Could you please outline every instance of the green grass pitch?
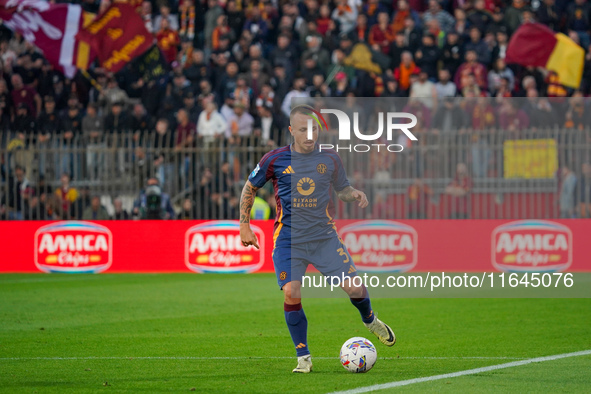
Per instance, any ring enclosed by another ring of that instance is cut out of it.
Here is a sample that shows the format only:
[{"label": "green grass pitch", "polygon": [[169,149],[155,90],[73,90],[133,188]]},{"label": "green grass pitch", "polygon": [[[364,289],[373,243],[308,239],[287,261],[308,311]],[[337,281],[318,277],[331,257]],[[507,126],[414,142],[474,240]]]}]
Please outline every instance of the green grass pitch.
[{"label": "green grass pitch", "polygon": [[[382,345],[364,327],[355,308],[345,299],[306,299],[304,305],[309,323],[309,345],[313,356],[314,372],[308,375],[291,374],[295,364],[295,353],[284,321],[282,295],[272,274],[239,275],[154,274],[48,275],[0,275],[0,392],[184,392],[193,389],[198,392],[328,392],[459,371],[525,359],[591,349],[591,299],[374,299],[373,306],[378,315],[392,326],[399,341],[392,349]],[[591,392],[591,356],[581,356],[423,383],[383,391],[478,392]],[[378,360],[373,370],[365,374],[350,374],[337,361],[342,342],[353,336],[365,336],[377,344]]]}]

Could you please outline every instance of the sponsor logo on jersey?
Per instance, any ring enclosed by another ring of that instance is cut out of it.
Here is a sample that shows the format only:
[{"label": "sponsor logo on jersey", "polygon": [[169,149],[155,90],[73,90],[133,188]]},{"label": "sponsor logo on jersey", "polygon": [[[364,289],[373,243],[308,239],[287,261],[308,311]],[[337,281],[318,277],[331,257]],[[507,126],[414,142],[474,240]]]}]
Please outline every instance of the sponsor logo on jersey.
[{"label": "sponsor logo on jersey", "polygon": [[525,220],[512,222],[496,227],[492,233],[492,263],[495,268],[501,271],[516,272],[548,272],[565,270],[572,264],[572,250],[573,246],[572,233],[567,226],[550,221],[532,220]]},{"label": "sponsor logo on jersey", "polygon": [[413,227],[395,221],[385,220],[370,220],[357,222],[343,227],[340,234],[358,270],[372,272],[403,272],[411,270],[417,264],[417,251],[418,235]]},{"label": "sponsor logo on jersey", "polygon": [[187,230],[185,238],[185,264],[193,271],[201,273],[214,272],[226,273],[233,272],[252,272],[258,270],[264,263],[264,250],[265,237],[262,229],[254,225],[250,226],[257,237],[260,250],[252,246],[244,247],[241,241],[238,221],[211,221],[194,226]]},{"label": "sponsor logo on jersey", "polygon": [[296,186],[299,193],[304,196],[307,196],[313,193],[315,189],[315,183],[312,179],[308,177],[303,177],[305,178],[302,178],[298,181]]},{"label": "sponsor logo on jersey", "polygon": [[102,272],[108,269],[112,263],[113,241],[112,233],[107,227],[94,223],[79,221],[69,221],[49,224],[38,229],[34,238],[35,264],[42,272],[87,273],[95,273]]}]

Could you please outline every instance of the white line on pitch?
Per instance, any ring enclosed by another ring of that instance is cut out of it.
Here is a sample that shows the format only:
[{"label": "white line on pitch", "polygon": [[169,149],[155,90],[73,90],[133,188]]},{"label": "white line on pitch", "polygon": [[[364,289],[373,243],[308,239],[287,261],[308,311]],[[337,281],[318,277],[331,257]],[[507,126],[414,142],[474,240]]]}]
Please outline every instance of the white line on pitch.
[{"label": "white line on pitch", "polygon": [[451,373],[405,380],[362,387],[350,390],[341,391],[332,393],[333,394],[356,394],[392,388],[414,384],[462,376],[469,375],[501,369],[515,367],[537,362],[551,361],[560,359],[587,355],[591,355],[591,349],[583,351],[561,354],[550,356],[534,358],[517,361],[473,369]]},{"label": "white line on pitch", "polygon": [[[18,361],[41,360],[131,360],[193,360],[240,360],[259,359],[263,360],[268,359],[294,359],[294,357],[253,356],[215,357],[202,357],[180,356],[152,356],[136,357],[130,356],[126,357],[120,356],[89,356],[87,357],[8,357],[0,358],[0,361]],[[514,360],[525,359],[521,357],[494,357],[476,356],[454,357],[439,357],[417,356],[415,357],[378,357],[378,359],[386,360],[422,359],[445,360],[481,359],[485,360],[490,359],[503,359]],[[324,356],[318,357],[313,356],[313,359],[322,359],[326,360],[335,359],[339,357],[328,357]]]}]

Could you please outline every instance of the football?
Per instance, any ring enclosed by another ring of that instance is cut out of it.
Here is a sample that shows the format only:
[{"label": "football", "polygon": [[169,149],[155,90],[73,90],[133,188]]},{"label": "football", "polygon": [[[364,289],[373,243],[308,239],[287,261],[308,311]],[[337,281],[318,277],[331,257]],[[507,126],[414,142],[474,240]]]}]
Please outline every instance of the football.
[{"label": "football", "polygon": [[355,373],[362,373],[367,372],[372,369],[377,359],[377,352],[375,346],[368,339],[361,337],[353,337],[346,341],[343,345],[340,352],[340,361],[344,368],[349,371]]}]

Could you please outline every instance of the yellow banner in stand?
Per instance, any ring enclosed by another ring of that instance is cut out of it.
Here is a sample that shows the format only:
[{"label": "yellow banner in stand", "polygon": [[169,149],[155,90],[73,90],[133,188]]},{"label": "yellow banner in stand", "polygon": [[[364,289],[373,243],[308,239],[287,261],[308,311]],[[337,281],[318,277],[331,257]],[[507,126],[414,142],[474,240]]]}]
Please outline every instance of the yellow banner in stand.
[{"label": "yellow banner in stand", "polygon": [[537,139],[535,140],[510,140],[504,142],[504,178],[539,179],[555,178],[558,167],[558,158],[556,141],[552,139]]}]

